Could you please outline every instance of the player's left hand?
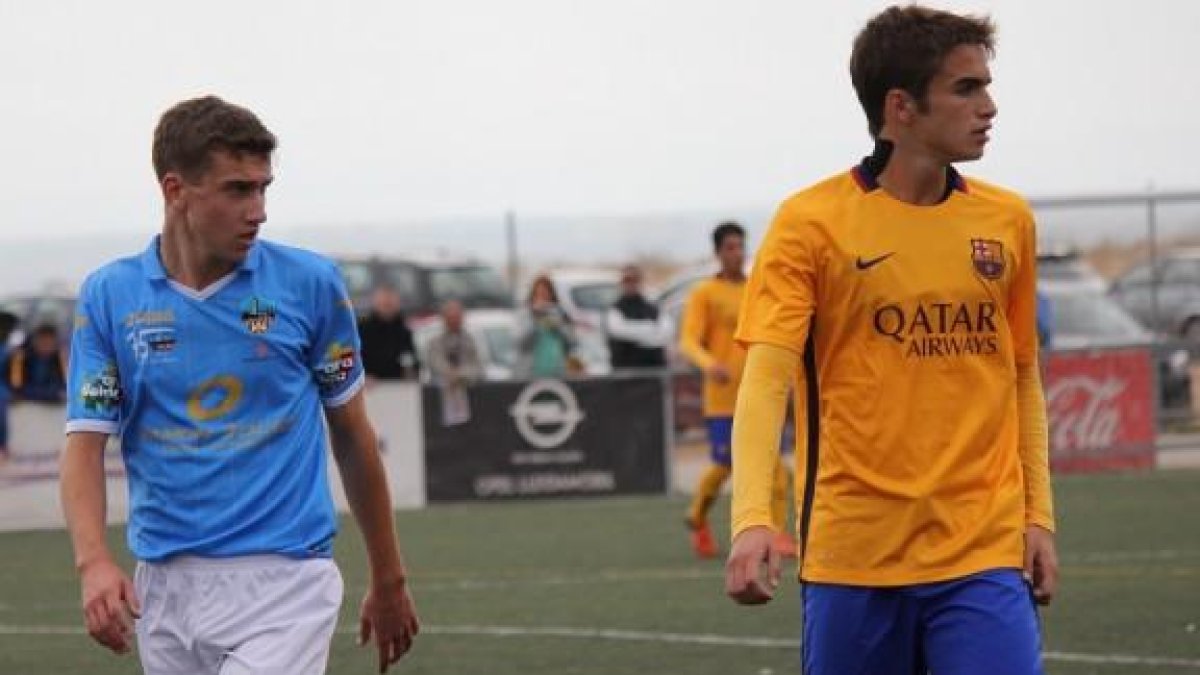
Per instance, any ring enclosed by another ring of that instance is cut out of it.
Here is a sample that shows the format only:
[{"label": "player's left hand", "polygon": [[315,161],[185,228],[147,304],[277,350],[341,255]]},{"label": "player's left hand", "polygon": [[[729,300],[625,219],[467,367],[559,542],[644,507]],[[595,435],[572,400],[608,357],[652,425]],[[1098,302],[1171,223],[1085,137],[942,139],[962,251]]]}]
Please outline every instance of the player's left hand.
[{"label": "player's left hand", "polygon": [[405,581],[401,580],[388,582],[373,582],[368,589],[361,606],[359,644],[364,646],[374,637],[379,656],[379,673],[383,673],[410,650],[413,640],[420,630],[414,604]]},{"label": "player's left hand", "polygon": [[1032,584],[1034,598],[1038,604],[1049,605],[1057,590],[1059,564],[1057,556],[1054,534],[1048,530],[1036,525],[1030,525],[1026,528],[1025,543],[1024,574],[1027,581]]}]

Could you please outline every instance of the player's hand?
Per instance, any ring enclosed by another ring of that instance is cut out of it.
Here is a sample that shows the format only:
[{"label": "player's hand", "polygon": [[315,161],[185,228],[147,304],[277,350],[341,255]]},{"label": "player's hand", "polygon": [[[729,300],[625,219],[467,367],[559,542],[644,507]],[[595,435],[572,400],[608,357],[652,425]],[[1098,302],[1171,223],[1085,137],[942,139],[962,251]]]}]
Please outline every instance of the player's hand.
[{"label": "player's hand", "polygon": [[84,565],[81,569],[82,608],[88,633],[96,641],[118,654],[128,653],[134,644],[134,620],[140,616],[140,607],[133,584],[127,575],[110,558],[104,557]]},{"label": "player's hand", "polygon": [[1038,604],[1047,605],[1051,602],[1057,590],[1059,567],[1054,534],[1038,525],[1031,525],[1026,528],[1025,539],[1024,575],[1027,581],[1032,584],[1034,598]]},{"label": "player's hand", "polygon": [[396,581],[373,582],[368,589],[361,606],[359,644],[364,646],[374,638],[379,657],[379,673],[383,673],[409,651],[413,640],[419,631],[419,624],[412,599],[405,581],[401,579]]},{"label": "player's hand", "polygon": [[715,364],[707,370],[707,375],[715,382],[719,384],[724,384],[730,381],[731,377],[729,370],[723,364]]},{"label": "player's hand", "polygon": [[772,545],[775,534],[769,527],[759,526],[742,531],[734,538],[726,564],[725,577],[726,593],[737,603],[747,605],[765,604],[771,600],[780,580],[782,563],[780,555]]}]

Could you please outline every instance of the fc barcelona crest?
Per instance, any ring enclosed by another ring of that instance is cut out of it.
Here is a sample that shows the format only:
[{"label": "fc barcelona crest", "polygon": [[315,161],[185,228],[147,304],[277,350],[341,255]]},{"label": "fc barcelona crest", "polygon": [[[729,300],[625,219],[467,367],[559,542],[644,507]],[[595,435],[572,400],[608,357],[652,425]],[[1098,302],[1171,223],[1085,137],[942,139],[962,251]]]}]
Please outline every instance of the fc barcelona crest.
[{"label": "fc barcelona crest", "polygon": [[1003,276],[1005,265],[1003,246],[1001,241],[986,239],[971,239],[971,253],[973,265],[978,273],[986,279],[995,280],[999,279]]},{"label": "fc barcelona crest", "polygon": [[240,319],[252,334],[262,334],[267,332],[276,318],[276,312],[274,304],[269,300],[258,297],[253,297],[242,303]]}]

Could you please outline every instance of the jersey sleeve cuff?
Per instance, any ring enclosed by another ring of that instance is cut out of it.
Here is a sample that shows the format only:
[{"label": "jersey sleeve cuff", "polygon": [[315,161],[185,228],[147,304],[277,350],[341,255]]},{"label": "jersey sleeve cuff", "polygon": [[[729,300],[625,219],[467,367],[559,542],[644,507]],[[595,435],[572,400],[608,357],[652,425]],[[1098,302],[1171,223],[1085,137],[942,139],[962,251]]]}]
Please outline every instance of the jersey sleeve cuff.
[{"label": "jersey sleeve cuff", "polygon": [[1034,525],[1053,533],[1055,532],[1055,523],[1053,517],[1047,516],[1043,514],[1035,514],[1031,513],[1026,515],[1026,526]]},{"label": "jersey sleeve cuff", "polygon": [[804,354],[804,345],[795,345],[795,336],[781,332],[769,330],[747,330],[737,332],[734,340],[747,350],[752,344],[767,344],[785,349],[798,354]]},{"label": "jersey sleeve cuff", "polygon": [[754,510],[742,514],[738,514],[734,516],[731,526],[731,536],[736,537],[742,532],[754,527],[765,527],[769,529],[773,532],[777,531],[774,523],[768,510]]},{"label": "jersey sleeve cuff", "polygon": [[64,433],[67,435],[79,432],[89,432],[102,433],[110,435],[116,435],[119,431],[119,423],[108,420],[86,419],[71,419],[66,422]]},{"label": "jersey sleeve cuff", "polygon": [[365,373],[360,372],[355,381],[342,392],[334,397],[322,398],[323,405],[327,408],[337,408],[342,406],[349,402],[352,398],[362,390],[365,384]]}]

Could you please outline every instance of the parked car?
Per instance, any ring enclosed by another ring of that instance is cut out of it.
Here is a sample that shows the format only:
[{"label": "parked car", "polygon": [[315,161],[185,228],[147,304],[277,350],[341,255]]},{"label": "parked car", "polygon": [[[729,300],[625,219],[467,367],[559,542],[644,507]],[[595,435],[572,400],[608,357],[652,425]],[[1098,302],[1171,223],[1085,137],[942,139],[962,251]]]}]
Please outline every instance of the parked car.
[{"label": "parked car", "polygon": [[[464,328],[475,342],[484,370],[484,380],[506,380],[512,378],[516,359],[516,340],[517,320],[513,310],[495,309],[483,309],[464,313]],[[419,324],[414,331],[414,341],[421,364],[428,364],[428,347],[431,341],[445,329],[440,315]],[[428,382],[428,368],[423,368],[424,377]]]},{"label": "parked car", "polygon": [[361,315],[369,312],[371,294],[379,286],[391,286],[399,292],[403,310],[410,320],[420,322],[436,314],[445,300],[458,299],[468,311],[479,309],[513,309],[513,300],[508,287],[493,267],[473,258],[438,255],[439,256],[387,257],[377,256],[363,257],[333,256],[340,269],[356,311]]},{"label": "parked car", "polygon": [[1053,245],[1048,245],[1038,250],[1038,280],[1049,282],[1073,282],[1084,285],[1095,290],[1105,291],[1109,285],[1104,278],[1085,260],[1076,248]]},{"label": "parked car", "polygon": [[6,296],[0,299],[0,311],[9,312],[17,317],[17,325],[7,342],[11,346],[21,345],[28,334],[39,326],[49,324],[58,328],[60,337],[64,345],[68,343],[72,334],[76,300],[75,296],[63,290],[50,290],[43,293]]},{"label": "parked car", "polygon": [[[1149,261],[1133,267],[1114,281],[1110,290],[1110,295],[1144,325],[1165,336],[1185,340],[1194,351],[1200,349],[1200,247],[1174,251],[1164,254],[1153,267]],[[1154,295],[1157,288],[1157,311]]]},{"label": "parked car", "polygon": [[1070,349],[1129,345],[1151,347],[1155,353],[1161,402],[1163,408],[1186,408],[1190,402],[1189,354],[1186,349],[1172,348],[1159,340],[1110,297],[1089,285],[1076,282],[1043,282],[1038,285],[1040,291],[1049,298],[1053,315],[1052,349]]}]

